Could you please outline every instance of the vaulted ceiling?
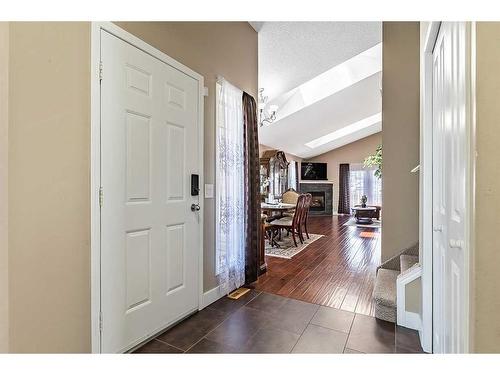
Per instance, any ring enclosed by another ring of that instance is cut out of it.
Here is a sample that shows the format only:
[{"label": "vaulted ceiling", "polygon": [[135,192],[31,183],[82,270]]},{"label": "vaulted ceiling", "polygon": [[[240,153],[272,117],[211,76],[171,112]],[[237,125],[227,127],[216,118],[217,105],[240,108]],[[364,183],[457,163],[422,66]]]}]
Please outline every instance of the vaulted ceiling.
[{"label": "vaulted ceiling", "polygon": [[381,43],[381,23],[377,22],[250,22],[259,34],[259,84],[269,98],[268,104],[277,104],[279,107],[277,120],[260,128],[259,133],[260,143],[306,158],[310,158],[380,131],[382,50]]}]

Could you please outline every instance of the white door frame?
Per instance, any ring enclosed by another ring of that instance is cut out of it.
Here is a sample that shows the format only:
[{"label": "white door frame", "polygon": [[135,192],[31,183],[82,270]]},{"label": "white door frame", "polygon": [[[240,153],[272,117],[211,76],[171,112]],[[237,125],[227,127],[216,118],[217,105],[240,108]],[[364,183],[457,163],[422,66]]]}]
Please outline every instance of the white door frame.
[{"label": "white door frame", "polygon": [[[421,260],[423,269],[422,278],[422,323],[421,342],[423,349],[427,352],[432,352],[433,328],[433,233],[433,183],[432,179],[433,169],[433,137],[432,95],[433,73],[433,52],[441,22],[431,22],[428,28],[421,51],[421,95],[420,99],[421,111],[420,151],[420,228]],[[467,229],[465,234],[464,259],[466,284],[465,298],[468,309],[463,315],[466,327],[464,340],[466,352],[470,351],[472,338],[470,321],[471,315],[471,285],[472,279],[471,272],[474,238],[475,159],[474,155],[475,143],[475,23],[468,21],[467,30],[468,45],[466,54],[469,59],[468,64],[469,84],[467,88],[467,131],[469,135],[469,143],[465,157],[468,165],[466,176],[466,195],[467,199],[465,216],[466,220],[465,225]]]},{"label": "white door frame", "polygon": [[199,93],[198,104],[199,112],[198,116],[199,142],[200,147],[199,154],[199,177],[201,214],[199,220],[199,263],[198,308],[202,309],[203,293],[203,201],[204,174],[203,162],[204,154],[203,150],[204,138],[203,120],[204,112],[204,77],[197,73],[155,48],[110,22],[92,22],[91,27],[91,335],[91,347],[92,353],[101,353],[101,345],[100,316],[101,312],[101,276],[100,271],[101,265],[100,230],[101,226],[99,196],[101,176],[100,162],[101,154],[100,146],[101,142],[100,135],[100,115],[101,111],[100,104],[100,58],[101,44],[100,37],[102,29],[134,46],[146,53],[188,75],[198,82]]}]

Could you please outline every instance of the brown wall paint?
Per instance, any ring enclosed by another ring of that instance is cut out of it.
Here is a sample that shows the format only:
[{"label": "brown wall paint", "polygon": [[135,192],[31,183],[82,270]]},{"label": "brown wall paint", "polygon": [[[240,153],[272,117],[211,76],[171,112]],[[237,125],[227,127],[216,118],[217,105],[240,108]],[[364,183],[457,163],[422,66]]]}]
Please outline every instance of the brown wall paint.
[{"label": "brown wall paint", "polygon": [[471,302],[473,306],[473,321],[471,325],[473,332],[473,351],[484,353],[500,353],[500,294],[497,289],[500,282],[500,275],[497,268],[500,263],[500,249],[497,232],[500,227],[500,217],[497,212],[500,205],[500,157],[498,146],[500,142],[500,129],[499,125],[500,109],[498,102],[500,95],[500,22],[477,22],[476,27],[476,64],[476,122],[476,175],[475,186],[476,190],[475,205],[475,246],[473,250]]},{"label": "brown wall paint", "polygon": [[342,163],[362,163],[367,156],[375,152],[378,145],[382,144],[382,133],[377,133],[349,144],[307,160],[309,161],[324,162],[328,163],[327,176],[329,181],[333,182],[334,196],[334,212],[338,212],[339,184],[339,165]]},{"label": "brown wall paint", "polygon": [[15,352],[88,352],[90,348],[90,180],[90,28],[88,23],[33,23],[10,23],[9,126],[9,278],[10,351]]},{"label": "brown wall paint", "polygon": [[[9,275],[10,351],[15,352],[90,352],[90,69],[90,23],[60,23],[42,22],[38,23],[11,23],[9,41],[10,45],[9,100]],[[207,183],[214,183],[215,136],[214,115],[215,80],[217,73],[255,97],[257,92],[257,34],[246,22],[159,23],[143,22],[139,23],[119,23],[122,27],[204,76],[210,95],[205,101],[205,179]],[[209,290],[218,284],[214,276],[214,200],[207,200],[205,214],[205,246],[204,289]]]},{"label": "brown wall paint", "polygon": [[419,84],[419,22],[383,22],[383,84],[382,105],[383,179],[383,211],[382,260],[386,260],[404,248],[418,241],[419,231],[419,185],[418,174],[409,171],[419,164],[419,97],[420,93]]},{"label": "brown wall paint", "polygon": [[[117,22],[116,24],[202,75],[205,80],[204,84],[209,90],[209,95],[205,100],[204,129],[205,133],[204,150],[205,161],[204,170],[205,183],[215,183],[215,84],[217,75],[221,75],[227,80],[252,96],[257,99],[258,71],[258,40],[256,31],[246,22]],[[215,207],[213,199],[206,199],[204,217],[204,291],[208,291],[218,285],[215,275],[215,227],[214,223]]]},{"label": "brown wall paint", "polygon": [[9,343],[8,305],[8,191],[7,187],[8,175],[8,105],[9,57],[9,22],[0,22],[0,353],[8,352]]}]

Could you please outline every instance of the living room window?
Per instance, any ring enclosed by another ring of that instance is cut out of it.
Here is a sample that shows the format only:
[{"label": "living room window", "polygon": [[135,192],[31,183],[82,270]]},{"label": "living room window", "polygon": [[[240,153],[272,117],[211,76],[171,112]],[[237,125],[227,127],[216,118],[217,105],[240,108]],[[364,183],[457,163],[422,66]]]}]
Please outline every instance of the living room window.
[{"label": "living room window", "polygon": [[349,182],[350,200],[350,207],[361,204],[361,197],[366,194],[367,198],[367,205],[382,206],[382,180],[374,176],[375,168],[364,168],[362,164],[350,164]]}]

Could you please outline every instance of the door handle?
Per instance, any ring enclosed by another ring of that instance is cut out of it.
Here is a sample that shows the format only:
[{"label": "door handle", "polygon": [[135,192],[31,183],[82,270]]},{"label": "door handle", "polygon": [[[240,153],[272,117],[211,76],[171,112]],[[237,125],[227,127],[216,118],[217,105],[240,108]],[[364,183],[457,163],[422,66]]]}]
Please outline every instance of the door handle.
[{"label": "door handle", "polygon": [[451,239],[450,238],[449,243],[450,248],[453,248],[462,249],[463,247],[464,242],[461,240],[457,240]]},{"label": "door handle", "polygon": [[201,208],[199,204],[197,204],[193,203],[191,206],[191,211],[196,212],[196,211],[200,211]]},{"label": "door handle", "polygon": [[433,226],[433,231],[436,232],[441,232],[443,231],[443,227],[442,225],[438,225],[434,227]]}]

